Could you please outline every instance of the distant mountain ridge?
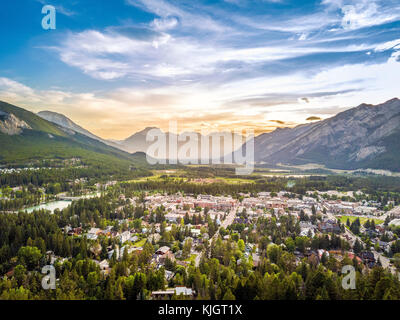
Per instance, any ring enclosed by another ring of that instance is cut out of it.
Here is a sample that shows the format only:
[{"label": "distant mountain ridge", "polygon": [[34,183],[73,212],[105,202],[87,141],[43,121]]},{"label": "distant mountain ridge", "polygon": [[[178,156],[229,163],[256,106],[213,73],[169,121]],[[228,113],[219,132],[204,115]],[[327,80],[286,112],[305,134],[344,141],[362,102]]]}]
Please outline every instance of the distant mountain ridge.
[{"label": "distant mountain ridge", "polygon": [[[400,100],[396,98],[379,105],[362,104],[355,108],[342,112],[331,118],[307,124],[300,125],[294,128],[279,128],[272,132],[262,134],[256,137],[254,142],[255,162],[260,164],[271,165],[285,165],[320,164],[333,169],[380,169],[394,171],[400,171]],[[24,109],[13,106],[4,102],[0,102],[0,161],[17,158],[41,157],[45,156],[39,146],[54,156],[67,153],[75,148],[83,154],[83,150],[98,153],[110,155],[124,159],[129,159],[132,153],[140,154],[142,158],[152,142],[146,142],[146,135],[152,128],[162,133],[160,129],[153,127],[149,127],[121,141],[111,141],[100,138],[81,127],[63,115],[47,111],[36,115]],[[201,137],[200,133],[194,133],[195,139],[193,144],[201,147]],[[165,133],[168,141],[169,137],[176,139],[177,135],[173,133]],[[187,142],[178,142],[178,148]],[[221,144],[220,153],[224,151]],[[212,135],[225,133],[212,133]]]},{"label": "distant mountain ridge", "polygon": [[[155,142],[151,141],[146,141],[148,132],[152,130],[156,133],[161,134],[165,134],[166,140],[167,158],[169,158],[168,148],[169,150],[169,139],[171,139],[178,142],[178,151],[183,145],[188,146],[188,142],[193,149],[197,147],[200,153],[202,142],[202,138],[204,138],[199,132],[183,132],[194,137],[189,141],[188,137],[186,141],[178,141],[178,135],[170,132],[164,132],[160,129],[156,127],[148,127],[123,140],[115,142],[121,149],[131,153],[140,152],[147,152],[148,148]],[[231,154],[234,150],[233,143],[229,144],[229,138],[234,139],[235,135],[234,133],[226,132],[211,132],[205,137],[209,139],[209,150],[210,158],[212,158],[212,150],[219,150],[220,155]],[[217,139],[212,139],[212,137],[224,137],[225,140],[221,140],[217,143]],[[182,156],[186,159],[193,159],[189,156]],[[227,145],[226,148],[223,141],[227,141]],[[243,139],[242,135],[237,137]],[[246,141],[241,140],[243,144]]]},{"label": "distant mountain ridge", "polygon": [[56,124],[62,127],[62,128],[72,130],[73,132],[69,131],[70,134],[74,134],[72,133],[75,132],[82,134],[93,139],[114,147],[120,149],[119,145],[114,142],[110,140],[103,139],[93,134],[87,130],[78,125],[66,116],[62,114],[50,111],[41,111],[36,114],[44,119],[48,121]]},{"label": "distant mountain ridge", "polygon": [[123,140],[118,141],[117,143],[121,149],[131,153],[140,152],[146,152],[151,142],[146,142],[146,138],[147,134],[150,130],[157,130],[160,132],[162,132],[159,128],[155,127],[148,127],[136,133],[135,133],[129,137]]},{"label": "distant mountain ridge", "polygon": [[[62,114],[50,111],[39,111],[37,116],[53,124],[65,134],[72,137],[72,136],[77,135],[84,136],[122,151],[134,155],[138,155],[143,158],[148,149],[154,142],[146,140],[148,132],[152,130],[160,134],[165,134],[166,138],[166,158],[169,158],[169,139],[178,140],[178,135],[174,133],[164,132],[160,129],[156,127],[148,127],[132,135],[124,140],[109,140],[103,139],[95,135],[78,125],[73,121],[64,115]],[[235,146],[227,144],[226,150],[223,140],[217,141],[210,139],[209,158],[213,158],[212,150],[214,147],[222,154],[229,154],[233,152]],[[190,147],[197,147],[199,151],[201,148],[202,135],[200,133],[192,132],[187,133],[192,135],[196,138],[190,140]],[[214,132],[209,134],[209,138],[217,135],[227,137],[230,135],[233,140],[234,136],[231,132]],[[185,141],[178,141],[178,150],[184,145],[188,147],[189,139]],[[192,157],[189,153],[188,155],[180,156],[180,159],[192,159]],[[157,155],[159,159],[164,157]],[[202,158],[199,155],[199,160]]]},{"label": "distant mountain ridge", "polygon": [[64,115],[62,114],[50,111],[41,111],[37,113],[37,115],[46,120],[53,123],[58,124],[58,125],[75,131],[76,132],[80,133],[97,140],[103,140],[91,133],[87,130],[78,125]]},{"label": "distant mountain ridge", "polygon": [[362,168],[383,169],[395,171],[400,171],[400,100],[396,98],[379,105],[362,104],[359,106],[340,113],[333,117],[325,120],[290,128],[278,129],[272,132],[263,134],[255,138],[255,159],[258,163],[295,165],[311,163],[323,164],[330,168],[341,169],[357,169]]}]

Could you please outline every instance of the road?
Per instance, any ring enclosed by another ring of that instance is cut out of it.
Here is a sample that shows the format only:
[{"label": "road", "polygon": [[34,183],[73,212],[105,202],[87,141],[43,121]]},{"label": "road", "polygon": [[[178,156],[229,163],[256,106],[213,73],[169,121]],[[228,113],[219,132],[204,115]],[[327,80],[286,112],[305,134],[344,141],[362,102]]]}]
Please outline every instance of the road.
[{"label": "road", "polygon": [[[391,265],[390,264],[390,260],[386,257],[384,256],[380,253],[375,250],[371,250],[371,251],[374,255],[374,257],[377,261],[379,259],[381,263],[383,268],[388,269],[390,270],[392,274],[396,274],[396,268],[395,268]],[[361,238],[353,234],[349,229],[345,228],[345,234],[352,240],[350,240],[352,247],[357,239],[361,243],[366,247],[365,243],[363,242]],[[327,216],[331,219],[337,219],[334,215],[328,212],[327,211]]]},{"label": "road", "polygon": [[[221,226],[222,227],[225,229],[234,222],[235,216],[236,218],[237,207],[233,207],[226,218],[222,221],[220,226],[217,231],[214,235],[210,240],[210,243],[218,237]],[[201,253],[196,256],[195,261],[195,266],[198,267],[202,257],[204,253],[204,249]]]},{"label": "road", "polygon": [[[380,253],[375,250],[371,250],[374,256],[377,261],[379,259],[381,263],[383,268],[390,270],[392,274],[396,274],[396,268],[391,265],[389,259]],[[218,237],[221,226],[226,229],[228,226],[232,224],[236,216],[237,208],[238,207],[234,207],[229,213],[225,220],[222,222],[220,227],[210,241],[210,243]],[[361,238],[353,234],[349,229],[345,228],[345,233],[350,239],[351,244],[354,245],[355,241],[357,240],[365,245]],[[203,251],[196,256],[195,263],[196,267],[198,267],[202,257],[205,251]],[[327,212],[328,219],[337,219],[332,213]],[[392,210],[400,210],[400,207],[397,207]]]},{"label": "road", "polygon": [[[236,216],[237,209],[235,206],[229,213],[225,220],[223,222],[222,220],[221,227],[222,227],[226,229],[228,226],[232,224]],[[219,232],[219,228],[217,232],[216,234],[220,233]]]},{"label": "road", "polygon": [[395,207],[391,210],[386,213],[380,217],[378,218],[385,220],[387,216],[391,216],[389,215],[394,214],[395,216],[399,216],[400,214],[400,206],[396,206],[398,207]]}]

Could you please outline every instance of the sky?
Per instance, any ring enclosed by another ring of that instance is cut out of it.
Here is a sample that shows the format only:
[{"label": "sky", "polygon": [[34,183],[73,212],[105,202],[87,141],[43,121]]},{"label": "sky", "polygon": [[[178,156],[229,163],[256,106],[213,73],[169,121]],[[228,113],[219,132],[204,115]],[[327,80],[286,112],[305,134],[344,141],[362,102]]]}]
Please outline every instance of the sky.
[{"label": "sky", "polygon": [[[400,1],[396,0],[223,0],[219,1],[203,0],[68,0],[17,0],[2,1],[0,9],[0,100],[15,104],[34,112],[46,110],[62,113],[78,124],[103,138],[123,139],[149,126],[156,126],[167,131],[169,120],[176,120],[180,131],[205,129],[215,131],[252,128],[256,134],[271,131],[278,127],[307,123],[309,117],[329,118],[340,112],[363,103],[378,104],[400,96]],[[42,8],[45,4],[56,7],[56,30],[43,30],[42,25]]]}]

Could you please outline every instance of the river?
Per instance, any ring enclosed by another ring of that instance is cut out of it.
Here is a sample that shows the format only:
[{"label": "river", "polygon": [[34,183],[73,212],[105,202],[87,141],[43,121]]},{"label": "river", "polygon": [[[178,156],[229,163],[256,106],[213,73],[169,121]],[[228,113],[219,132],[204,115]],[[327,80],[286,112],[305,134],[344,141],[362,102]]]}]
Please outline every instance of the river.
[{"label": "river", "polygon": [[38,210],[43,209],[51,211],[53,214],[56,209],[62,210],[66,208],[71,204],[73,200],[77,200],[81,199],[86,198],[86,199],[100,196],[100,192],[92,194],[75,197],[71,197],[71,199],[69,199],[53,201],[35,206],[28,208],[27,208],[23,210],[31,214],[34,210]]},{"label": "river", "polygon": [[24,209],[24,211],[27,211],[28,213],[32,213],[33,211],[43,209],[51,211],[53,213],[56,209],[60,209],[61,210],[69,206],[72,202],[73,201],[62,200],[58,200],[60,201],[54,201],[43,204],[36,206]]}]

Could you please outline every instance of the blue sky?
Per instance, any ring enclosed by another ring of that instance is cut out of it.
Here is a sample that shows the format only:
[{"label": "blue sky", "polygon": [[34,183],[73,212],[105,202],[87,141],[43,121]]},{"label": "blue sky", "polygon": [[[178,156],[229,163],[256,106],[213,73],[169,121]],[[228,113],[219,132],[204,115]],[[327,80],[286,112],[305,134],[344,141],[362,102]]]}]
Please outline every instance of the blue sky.
[{"label": "blue sky", "polygon": [[[278,126],[291,126],[306,122],[311,115],[326,118],[346,109],[364,103],[380,103],[397,96],[400,79],[400,2],[396,0],[330,0],[308,1],[280,0],[223,0],[219,1],[169,0],[121,0],[105,1],[83,0],[19,0],[2,3],[0,14],[0,99],[25,107],[32,111],[49,110],[63,113],[84,127],[103,137],[121,139],[149,125],[168,129],[168,120],[177,120],[182,130],[253,128],[258,133],[272,130]],[[54,5],[57,13],[57,30],[42,30],[42,7],[46,4]]]}]

